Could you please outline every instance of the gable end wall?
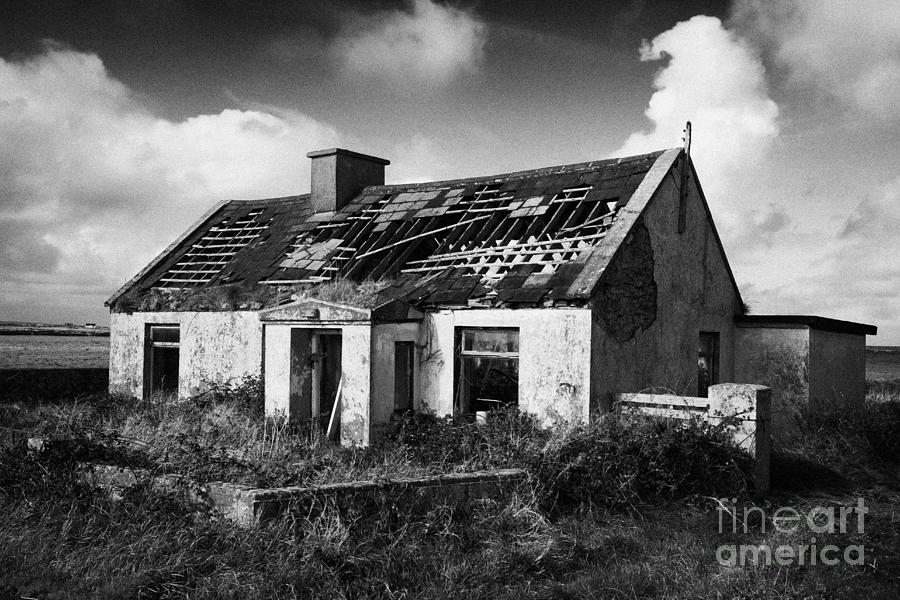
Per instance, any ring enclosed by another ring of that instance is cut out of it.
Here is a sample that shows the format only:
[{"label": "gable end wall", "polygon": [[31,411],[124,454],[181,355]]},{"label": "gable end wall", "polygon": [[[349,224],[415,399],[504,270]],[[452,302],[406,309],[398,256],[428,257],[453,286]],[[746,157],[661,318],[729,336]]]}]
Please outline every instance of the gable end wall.
[{"label": "gable end wall", "polygon": [[591,410],[608,409],[613,393],[637,392],[652,387],[666,388],[685,395],[697,395],[698,335],[700,331],[717,331],[720,335],[719,382],[727,382],[733,379],[733,316],[741,313],[741,303],[694,179],[690,179],[685,232],[678,234],[680,159],[666,176],[604,273],[592,297],[592,368]]}]

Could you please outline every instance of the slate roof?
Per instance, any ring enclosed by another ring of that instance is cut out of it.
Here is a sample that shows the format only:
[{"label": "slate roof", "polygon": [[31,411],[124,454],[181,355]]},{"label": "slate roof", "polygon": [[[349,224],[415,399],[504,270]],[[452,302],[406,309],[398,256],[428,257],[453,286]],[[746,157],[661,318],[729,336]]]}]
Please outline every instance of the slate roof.
[{"label": "slate roof", "polygon": [[336,278],[387,280],[393,283],[382,292],[386,299],[398,298],[416,306],[517,305],[545,305],[573,300],[572,285],[586,267],[590,255],[606,235],[652,166],[664,151],[636,156],[538,169],[485,177],[425,183],[365,187],[348,205],[336,212],[314,213],[307,195],[254,201],[230,201],[218,205],[111,298],[108,305],[126,291],[156,288],[191,288],[238,283],[281,285],[312,284]]}]

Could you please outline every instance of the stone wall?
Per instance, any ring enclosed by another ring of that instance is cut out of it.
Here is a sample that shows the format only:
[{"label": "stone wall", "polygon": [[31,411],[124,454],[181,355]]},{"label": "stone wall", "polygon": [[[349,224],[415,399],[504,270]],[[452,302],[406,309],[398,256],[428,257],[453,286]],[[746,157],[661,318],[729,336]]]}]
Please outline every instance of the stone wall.
[{"label": "stone wall", "polygon": [[313,487],[258,488],[223,482],[212,482],[197,486],[178,475],[163,475],[151,477],[147,472],[105,465],[83,465],[83,478],[92,485],[105,487],[114,492],[133,485],[143,478],[148,479],[158,488],[182,492],[191,500],[204,503],[224,517],[243,526],[251,526],[289,512],[312,519],[327,508],[342,510],[387,502],[406,511],[427,509],[434,505],[445,504],[455,505],[474,499],[502,500],[520,489],[526,482],[526,474],[524,470],[514,469],[468,473],[456,473],[414,478],[400,478],[387,481],[360,481],[329,484]]}]

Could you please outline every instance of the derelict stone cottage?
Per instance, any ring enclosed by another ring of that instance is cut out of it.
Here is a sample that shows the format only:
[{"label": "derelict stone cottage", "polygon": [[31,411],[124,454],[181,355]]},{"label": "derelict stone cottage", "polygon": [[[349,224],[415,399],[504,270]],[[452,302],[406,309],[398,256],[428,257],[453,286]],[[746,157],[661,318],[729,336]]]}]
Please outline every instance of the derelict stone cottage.
[{"label": "derelict stone cottage", "polygon": [[864,345],[872,326],[812,317],[748,316],[687,151],[677,148],[641,155],[483,177],[413,184],[383,185],[386,160],[341,149],[311,152],[311,193],[293,197],[219,203],[111,298],[110,390],[142,397],[167,392],[190,397],[212,384],[251,375],[263,378],[267,413],[339,423],[342,443],[369,444],[400,411],[427,410],[439,414],[479,413],[514,403],[544,423],[586,420],[594,410],[607,408],[614,393],[660,387],[701,397],[710,384],[733,381],[774,385],[776,410],[839,398],[858,400],[864,393]]}]

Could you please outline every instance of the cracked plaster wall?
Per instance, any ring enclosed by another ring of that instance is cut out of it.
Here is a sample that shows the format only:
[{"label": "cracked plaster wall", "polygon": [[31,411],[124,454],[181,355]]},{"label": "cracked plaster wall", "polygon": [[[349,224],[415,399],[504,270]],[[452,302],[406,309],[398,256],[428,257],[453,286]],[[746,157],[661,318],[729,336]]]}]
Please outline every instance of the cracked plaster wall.
[{"label": "cracked plaster wall", "polygon": [[122,393],[141,398],[144,393],[145,337],[148,324],[180,324],[179,378],[178,397],[188,397],[209,389],[207,383],[237,382],[246,375],[260,376],[262,363],[262,327],[255,311],[229,311],[225,312],[193,312],[111,313],[110,342],[109,390],[114,393]]},{"label": "cracked plaster wall", "polygon": [[689,185],[685,231],[678,234],[679,192],[678,170],[680,161],[666,176],[647,207],[610,265],[592,299],[592,340],[593,366],[591,409],[608,409],[613,394],[635,392],[659,386],[692,396],[697,394],[698,335],[701,330],[720,333],[719,382],[727,382],[733,379],[733,315],[741,313],[741,307],[692,176]]},{"label": "cracked plaster wall", "polygon": [[539,423],[546,425],[565,422],[581,422],[587,419],[589,404],[591,350],[590,346],[591,314],[588,309],[508,309],[446,310],[427,314],[420,330],[421,407],[441,416],[453,413],[454,374],[454,332],[456,327],[514,327],[519,329],[519,409],[535,416]]}]

